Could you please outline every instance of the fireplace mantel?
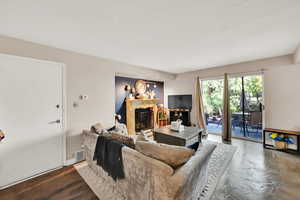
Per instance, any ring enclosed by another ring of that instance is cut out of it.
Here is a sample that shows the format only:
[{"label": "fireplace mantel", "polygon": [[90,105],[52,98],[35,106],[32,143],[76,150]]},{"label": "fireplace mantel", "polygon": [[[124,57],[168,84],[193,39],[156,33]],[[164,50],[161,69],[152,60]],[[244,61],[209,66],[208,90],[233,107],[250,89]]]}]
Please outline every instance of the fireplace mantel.
[{"label": "fireplace mantel", "polygon": [[127,98],[126,101],[126,122],[129,135],[130,134],[135,134],[135,110],[138,109],[152,108],[153,110],[154,128],[157,128],[157,101],[158,103],[159,99],[131,99]]}]

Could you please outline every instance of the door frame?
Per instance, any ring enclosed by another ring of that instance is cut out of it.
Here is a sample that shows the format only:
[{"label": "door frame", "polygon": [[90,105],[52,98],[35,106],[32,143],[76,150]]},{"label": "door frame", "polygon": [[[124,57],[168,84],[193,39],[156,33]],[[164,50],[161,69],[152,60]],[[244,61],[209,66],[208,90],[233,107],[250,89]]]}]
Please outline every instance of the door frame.
[{"label": "door frame", "polygon": [[[266,123],[265,116],[265,74],[263,70],[259,71],[246,72],[234,73],[229,73],[228,76],[229,79],[233,77],[238,77],[253,76],[258,75],[262,76],[262,98],[263,98],[262,102],[263,106],[262,113],[262,130],[264,130],[265,126],[265,121]],[[203,77],[204,78],[199,77],[200,82],[201,80],[201,84],[202,86],[202,82],[210,80],[218,80],[223,79],[224,81],[224,76],[220,76],[216,75],[218,76],[205,77],[207,78]],[[244,137],[232,136],[232,138],[235,138],[250,141],[260,143],[262,143],[263,138],[260,140],[256,140],[249,138]],[[208,131],[209,134],[211,134],[220,136],[220,133],[219,133],[212,131]],[[201,91],[203,97],[203,87]]]},{"label": "door frame", "polygon": [[61,64],[62,76],[62,122],[63,140],[62,148],[63,146],[63,158],[63,166],[67,166],[67,129],[67,88],[67,84],[66,80],[67,76],[66,71],[66,65],[63,63],[59,63],[57,64]]},{"label": "door frame", "polygon": [[9,187],[33,178],[50,172],[63,167],[64,166],[68,165],[67,162],[67,137],[66,133],[67,129],[67,102],[66,81],[66,65],[63,63],[52,61],[39,59],[37,58],[14,55],[4,53],[0,53],[0,56],[14,58],[33,61],[36,61],[44,63],[50,63],[59,65],[61,69],[61,79],[62,77],[61,84],[62,89],[61,100],[62,104],[61,106],[62,112],[61,117],[62,127],[61,132],[62,130],[62,145],[61,143],[62,150],[61,154],[62,158],[60,165],[57,168],[40,173],[27,178],[13,183],[9,185],[7,185],[2,188],[0,188],[1,190],[5,188]]},{"label": "door frame", "polygon": [[[237,73],[229,74],[229,79],[232,78],[252,76],[261,76],[262,78],[262,104],[263,108],[262,109],[262,131],[264,130],[265,126],[265,108],[264,110],[265,104],[265,94],[264,75],[264,71],[257,71],[255,72],[251,72]],[[261,138],[261,140],[257,140],[246,137],[232,136],[232,138],[236,138],[254,142],[261,143],[263,142],[263,138]],[[263,135],[261,136],[263,137]]]}]

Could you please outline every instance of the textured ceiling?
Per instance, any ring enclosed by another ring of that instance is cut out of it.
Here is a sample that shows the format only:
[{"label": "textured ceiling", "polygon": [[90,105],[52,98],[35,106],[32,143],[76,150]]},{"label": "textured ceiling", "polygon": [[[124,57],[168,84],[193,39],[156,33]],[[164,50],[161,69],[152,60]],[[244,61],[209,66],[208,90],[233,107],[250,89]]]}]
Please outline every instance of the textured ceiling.
[{"label": "textured ceiling", "polygon": [[177,73],[275,56],[290,54],[295,50],[300,41],[300,0],[294,0],[163,0],[128,0],[124,1],[110,0],[75,0],[50,0],[46,1],[28,0],[0,0],[0,34],[60,48],[146,67],[173,73]]}]

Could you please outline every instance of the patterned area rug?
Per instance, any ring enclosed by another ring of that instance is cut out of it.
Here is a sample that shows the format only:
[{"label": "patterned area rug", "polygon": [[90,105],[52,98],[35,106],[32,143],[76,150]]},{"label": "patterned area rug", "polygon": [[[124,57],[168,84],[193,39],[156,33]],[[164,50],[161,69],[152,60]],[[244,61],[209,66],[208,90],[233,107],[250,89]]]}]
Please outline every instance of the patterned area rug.
[{"label": "patterned area rug", "polygon": [[205,190],[201,193],[200,200],[209,200],[213,193],[216,188],[217,185],[222,176],[227,174],[225,172],[231,161],[235,152],[237,149],[237,147],[230,145],[213,142],[206,140],[202,142],[205,143],[216,144],[217,146],[210,158],[208,165],[208,182],[204,189]]},{"label": "patterned area rug", "polygon": [[[206,140],[202,143],[207,143],[218,144],[212,155],[209,162],[208,167],[208,173],[209,175],[207,184],[199,199],[200,200],[209,200],[213,193],[218,183],[218,182],[225,172],[237,148],[231,145],[212,142]],[[105,186],[105,180],[97,176],[93,171],[87,164],[86,162],[82,162],[74,165],[75,168],[81,176],[83,178],[93,191],[101,200],[112,199],[112,195],[113,191],[108,191],[112,189]],[[119,198],[122,199],[122,197]]]}]

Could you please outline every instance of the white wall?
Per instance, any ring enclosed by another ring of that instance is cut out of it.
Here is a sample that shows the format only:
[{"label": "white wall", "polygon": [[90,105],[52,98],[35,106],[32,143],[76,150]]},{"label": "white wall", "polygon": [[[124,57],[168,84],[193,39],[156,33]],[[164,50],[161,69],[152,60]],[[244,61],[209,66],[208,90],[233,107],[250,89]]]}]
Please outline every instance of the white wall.
[{"label": "white wall", "polygon": [[[53,48],[24,41],[2,36],[0,36],[0,53],[27,57],[64,63],[66,66],[66,83],[67,105],[67,156],[69,160],[74,156],[74,152],[81,150],[81,139],[80,134],[83,129],[88,129],[93,124],[97,122],[102,122],[104,125],[109,126],[113,124],[115,109],[115,83],[114,78],[116,73],[145,79],[158,80],[163,81],[175,78],[175,75],[147,69],[109,60],[80,54],[69,51]],[[90,97],[87,101],[80,101],[79,96],[84,93]],[[78,102],[78,107],[73,107],[74,102]]]},{"label": "white wall", "polygon": [[[167,102],[167,96],[173,94],[195,94],[195,82],[197,77],[204,79],[223,76],[226,73],[246,73],[264,70],[264,78],[265,102],[266,108],[265,115],[266,127],[293,130],[300,130],[300,119],[299,115],[300,111],[300,65],[293,64],[293,58],[293,55],[284,56],[236,64],[191,72],[177,75],[176,80],[165,81],[165,102]],[[196,124],[196,117],[195,112],[192,111],[192,122]]]},{"label": "white wall", "polygon": [[265,98],[266,110],[265,115],[266,123],[266,127],[300,131],[300,115],[299,117],[300,109],[300,64],[296,65],[284,66],[268,70],[265,74],[265,79],[264,83],[265,89]]}]

